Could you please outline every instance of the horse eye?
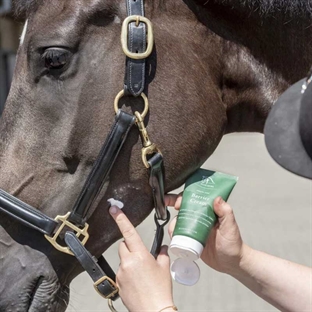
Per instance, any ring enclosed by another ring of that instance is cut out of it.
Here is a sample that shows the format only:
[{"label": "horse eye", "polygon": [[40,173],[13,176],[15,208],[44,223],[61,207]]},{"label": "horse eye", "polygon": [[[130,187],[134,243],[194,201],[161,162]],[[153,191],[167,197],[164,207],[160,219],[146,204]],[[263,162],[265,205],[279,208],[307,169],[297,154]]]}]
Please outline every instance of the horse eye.
[{"label": "horse eye", "polygon": [[62,69],[69,61],[70,57],[72,53],[69,51],[62,48],[47,48],[41,57],[44,59],[45,67],[48,69]]}]

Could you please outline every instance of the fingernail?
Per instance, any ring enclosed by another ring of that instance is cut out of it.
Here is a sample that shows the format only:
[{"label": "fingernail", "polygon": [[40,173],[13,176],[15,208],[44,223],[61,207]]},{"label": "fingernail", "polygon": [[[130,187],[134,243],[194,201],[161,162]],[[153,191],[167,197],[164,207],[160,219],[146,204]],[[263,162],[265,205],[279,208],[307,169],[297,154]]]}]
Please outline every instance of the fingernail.
[{"label": "fingernail", "polygon": [[219,206],[220,205],[223,205],[225,202],[222,198],[221,196],[218,201]]},{"label": "fingernail", "polygon": [[111,206],[109,210],[110,213],[112,214],[116,214],[118,211],[120,209],[116,206]]}]

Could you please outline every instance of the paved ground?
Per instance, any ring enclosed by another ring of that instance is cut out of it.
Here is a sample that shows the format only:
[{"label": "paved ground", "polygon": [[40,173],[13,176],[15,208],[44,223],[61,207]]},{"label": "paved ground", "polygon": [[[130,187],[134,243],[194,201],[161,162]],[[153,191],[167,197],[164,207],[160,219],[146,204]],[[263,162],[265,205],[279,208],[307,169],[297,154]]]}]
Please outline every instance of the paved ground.
[{"label": "paved ground", "polygon": [[[280,168],[269,156],[264,146],[263,136],[259,134],[233,134],[225,137],[212,157],[205,163],[204,168],[221,171],[239,176],[239,181],[229,200],[233,207],[244,241],[255,248],[274,255],[312,267],[312,182],[291,174]],[[174,282],[174,294],[175,302],[180,311],[198,312],[203,311],[244,311],[248,312],[265,311],[278,311],[267,304],[231,277],[216,272],[199,262],[201,269],[201,277],[199,282],[191,287],[182,286]],[[106,303],[93,289],[91,279],[85,274],[80,274],[71,285],[71,300],[67,312],[98,311],[109,311]],[[153,221],[151,216],[139,226],[140,233],[144,235],[144,240],[147,246],[151,246],[153,231]],[[117,253],[118,242],[107,251],[106,256],[113,268],[117,269],[119,261]],[[126,311],[120,301],[115,305],[118,311]],[[167,237],[165,243],[169,242]]]}]

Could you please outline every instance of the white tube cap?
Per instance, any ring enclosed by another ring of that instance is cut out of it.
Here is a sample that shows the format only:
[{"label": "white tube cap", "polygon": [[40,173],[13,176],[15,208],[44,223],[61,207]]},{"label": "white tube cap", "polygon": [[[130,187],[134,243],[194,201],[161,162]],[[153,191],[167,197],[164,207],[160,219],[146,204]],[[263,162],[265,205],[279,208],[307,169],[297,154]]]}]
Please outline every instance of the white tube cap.
[{"label": "white tube cap", "polygon": [[200,275],[200,270],[197,264],[193,261],[187,258],[177,258],[171,265],[170,270],[172,278],[177,282],[184,285],[191,286],[195,284],[196,284],[199,279]]},{"label": "white tube cap", "polygon": [[197,260],[200,256],[204,248],[204,246],[200,243],[194,239],[186,236],[178,235],[172,236],[172,240],[169,247],[171,252],[175,255],[180,258],[187,258],[191,260]]}]

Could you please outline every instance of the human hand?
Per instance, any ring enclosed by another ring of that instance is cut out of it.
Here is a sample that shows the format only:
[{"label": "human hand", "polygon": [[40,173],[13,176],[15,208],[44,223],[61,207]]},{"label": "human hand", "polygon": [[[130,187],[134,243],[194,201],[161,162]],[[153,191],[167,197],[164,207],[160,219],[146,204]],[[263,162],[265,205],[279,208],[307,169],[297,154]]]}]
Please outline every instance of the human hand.
[{"label": "human hand", "polygon": [[[232,208],[221,197],[217,197],[214,201],[214,210],[218,218],[217,223],[211,231],[207,240],[206,245],[202,253],[201,258],[206,264],[216,270],[224,273],[233,274],[236,269],[238,269],[242,258],[245,252],[246,247],[243,243],[237,223],[236,223]],[[169,195],[166,199],[166,202],[178,210],[181,204],[182,196]],[[169,225],[169,235],[172,236],[176,221],[174,218]]]},{"label": "human hand", "polygon": [[[170,273],[170,260],[167,252],[168,246],[163,246],[157,259],[155,260],[148,250],[134,227],[123,212],[119,208],[112,206],[109,211],[111,215],[116,222],[124,239],[120,244],[119,249],[120,265],[116,275],[116,281],[121,299],[129,311],[137,312],[142,311],[151,311],[156,312],[168,307],[173,306],[172,283]],[[174,311],[174,309],[168,308],[166,312]]]}]

